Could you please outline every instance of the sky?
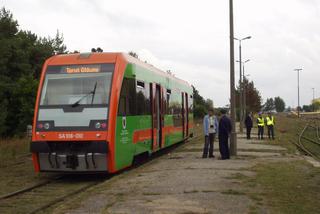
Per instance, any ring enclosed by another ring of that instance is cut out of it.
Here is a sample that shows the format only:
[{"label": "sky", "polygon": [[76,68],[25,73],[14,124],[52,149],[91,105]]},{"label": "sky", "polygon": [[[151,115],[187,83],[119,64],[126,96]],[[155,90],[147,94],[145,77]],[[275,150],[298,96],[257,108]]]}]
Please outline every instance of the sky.
[{"label": "sky", "polygon": [[[141,0],[119,0],[115,1],[99,0],[1,0],[0,5],[11,11],[18,22],[21,29],[31,31],[42,37],[54,37],[57,31],[63,34],[64,41],[69,51],[89,52],[93,47],[100,47],[106,52],[126,52],[133,51],[139,54],[139,58],[165,71],[169,70],[176,76],[187,81],[196,87],[202,96],[213,100],[215,107],[228,105],[230,95],[229,30],[229,0],[163,0],[159,1]],[[245,72],[260,92],[264,103],[267,98],[279,96],[284,99],[287,106],[297,106],[297,72],[293,70],[299,67],[303,69],[300,74],[300,105],[310,104],[313,94],[312,88],[315,88],[315,96],[320,97],[320,0],[234,0],[234,36],[240,39],[251,35],[251,39],[242,41],[242,60],[251,59],[245,66]],[[239,43],[235,40],[235,60],[239,59]],[[239,63],[235,63],[236,80],[239,80]]]}]

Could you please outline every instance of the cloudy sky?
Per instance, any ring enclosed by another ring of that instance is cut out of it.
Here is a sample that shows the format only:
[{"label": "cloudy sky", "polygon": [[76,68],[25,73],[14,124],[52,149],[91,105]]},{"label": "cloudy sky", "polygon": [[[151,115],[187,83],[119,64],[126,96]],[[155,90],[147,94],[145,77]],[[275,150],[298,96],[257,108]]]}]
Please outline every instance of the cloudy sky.
[{"label": "cloudy sky", "polygon": [[[64,39],[69,51],[78,50],[82,52],[90,51],[92,47],[100,47],[107,52],[121,51],[126,52],[132,50],[138,53],[139,57],[164,70],[171,70],[176,76],[186,80],[195,86],[203,97],[213,99],[215,106],[223,106],[227,104],[229,99],[229,37],[228,0],[163,0],[159,1],[141,0],[119,0],[115,1],[97,0],[1,0],[1,5],[10,10],[18,21],[21,29],[30,30],[40,36],[54,36],[57,30],[63,33]],[[235,37],[241,38],[252,35],[252,39],[243,41],[242,45],[243,60],[250,59],[245,68],[246,73],[250,74],[249,79],[254,81],[264,100],[269,97],[281,96],[288,106],[297,106],[297,75],[294,68],[303,68],[300,78],[301,96],[301,105],[310,103],[312,96],[312,88],[315,88],[316,97],[320,97],[320,0],[234,0],[234,9]],[[238,43],[235,42],[235,55],[238,60]],[[235,64],[237,80],[239,77],[239,65]]]}]

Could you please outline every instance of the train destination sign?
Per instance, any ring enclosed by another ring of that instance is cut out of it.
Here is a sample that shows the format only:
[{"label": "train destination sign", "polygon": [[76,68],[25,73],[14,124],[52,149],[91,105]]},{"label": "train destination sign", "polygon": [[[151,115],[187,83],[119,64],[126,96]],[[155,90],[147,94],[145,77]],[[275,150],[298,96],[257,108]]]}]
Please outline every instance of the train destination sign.
[{"label": "train destination sign", "polygon": [[69,73],[95,73],[100,72],[101,68],[100,66],[90,66],[86,65],[88,66],[76,66],[64,67],[64,72]]}]

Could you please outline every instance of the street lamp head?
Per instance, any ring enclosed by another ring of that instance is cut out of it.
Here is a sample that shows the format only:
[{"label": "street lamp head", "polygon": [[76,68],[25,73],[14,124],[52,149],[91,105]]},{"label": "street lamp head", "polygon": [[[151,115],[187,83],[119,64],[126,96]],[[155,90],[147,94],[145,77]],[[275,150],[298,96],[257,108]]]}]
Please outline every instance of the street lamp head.
[{"label": "street lamp head", "polygon": [[250,59],[248,59],[243,63],[246,63],[250,61]]},{"label": "street lamp head", "polygon": [[249,36],[244,38],[241,40],[250,39],[251,39],[251,36]]}]

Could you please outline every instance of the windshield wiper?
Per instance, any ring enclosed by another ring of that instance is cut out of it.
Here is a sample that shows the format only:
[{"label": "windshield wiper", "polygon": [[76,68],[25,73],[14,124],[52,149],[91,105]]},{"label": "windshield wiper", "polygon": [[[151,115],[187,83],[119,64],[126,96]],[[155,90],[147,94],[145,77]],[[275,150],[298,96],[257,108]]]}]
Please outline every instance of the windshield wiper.
[{"label": "windshield wiper", "polygon": [[71,105],[71,107],[75,107],[81,104],[79,103],[85,98],[92,94],[92,100],[91,105],[93,102],[96,90],[97,84],[97,80],[96,83],[95,83],[93,91],[89,92],[89,93],[83,96],[77,101]]}]

